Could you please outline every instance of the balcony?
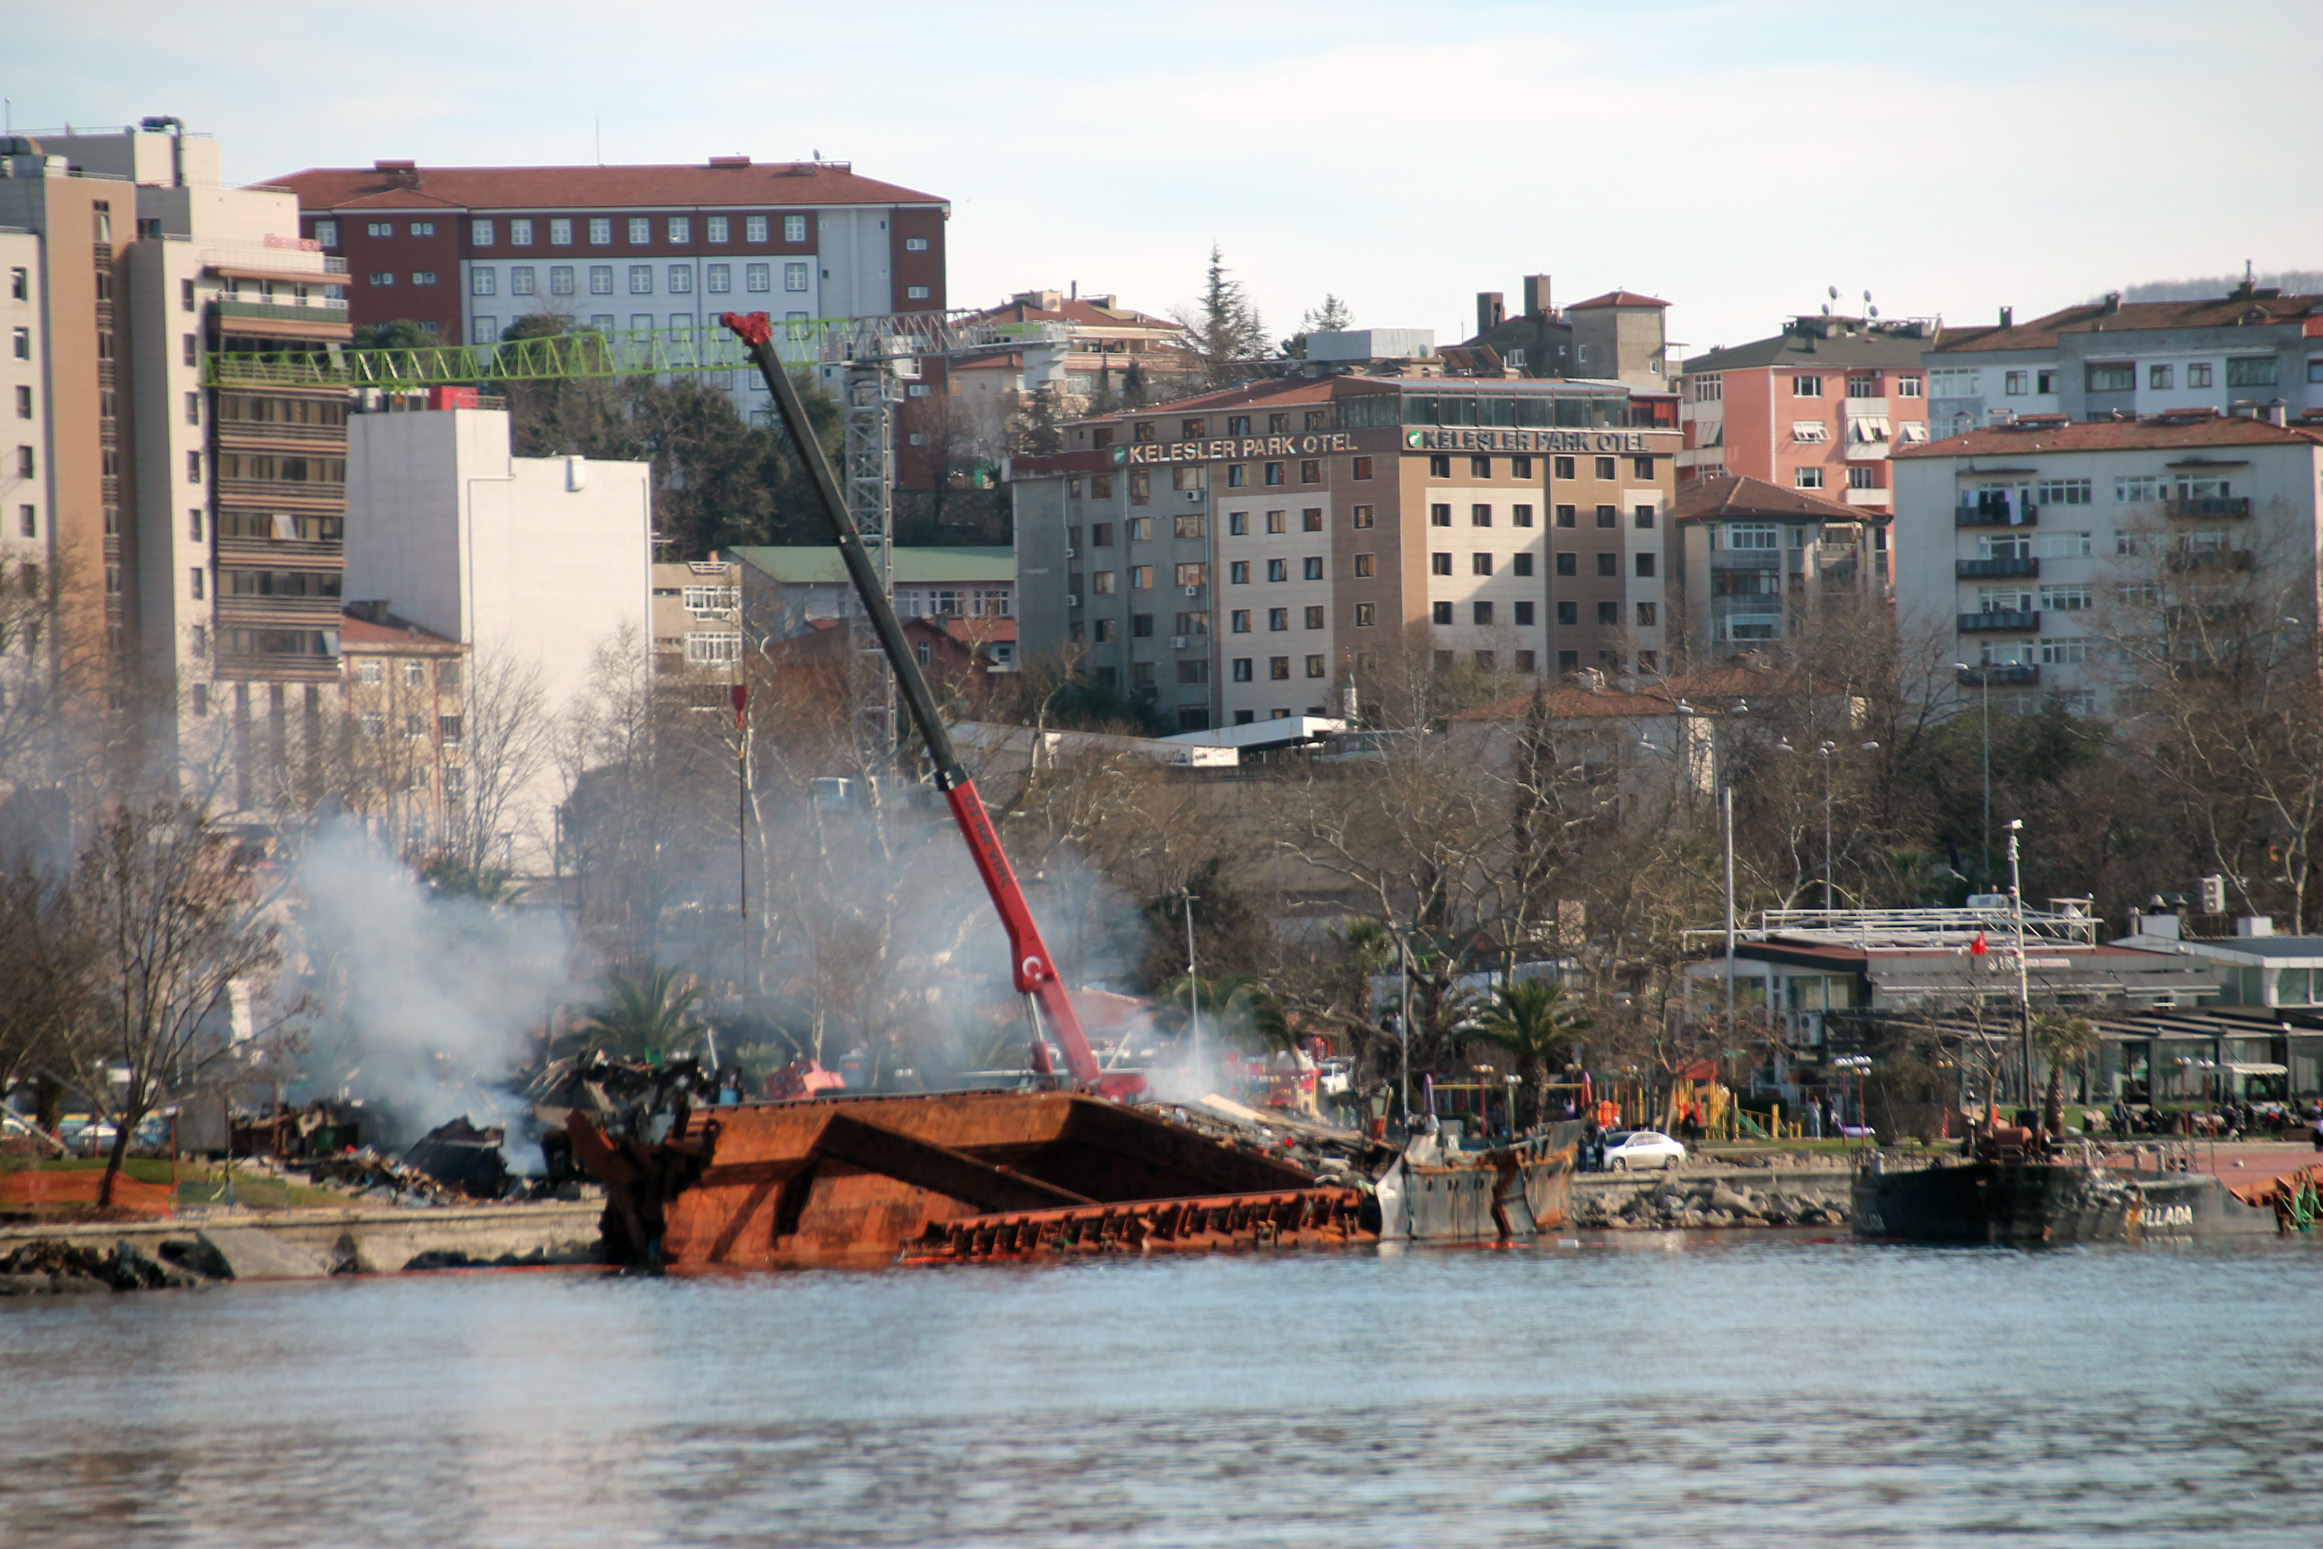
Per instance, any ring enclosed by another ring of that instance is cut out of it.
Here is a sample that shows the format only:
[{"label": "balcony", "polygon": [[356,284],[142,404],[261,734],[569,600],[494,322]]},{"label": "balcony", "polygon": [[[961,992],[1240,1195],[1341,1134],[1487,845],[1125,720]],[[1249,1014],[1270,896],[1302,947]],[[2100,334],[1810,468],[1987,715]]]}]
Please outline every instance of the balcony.
[{"label": "balcony", "polygon": [[228,594],[216,598],[217,621],[220,627],[236,626],[259,627],[276,624],[337,628],[343,607],[340,596],[304,597]]},{"label": "balcony", "polygon": [[259,302],[221,299],[218,303],[219,316],[226,318],[342,324],[347,321],[348,301],[336,298],[311,297],[303,301]]},{"label": "balcony", "polygon": [[2248,572],[2254,569],[2254,552],[2246,549],[2177,550],[2168,556],[2168,567],[2175,571],[2211,571]]},{"label": "balcony", "polygon": [[222,449],[262,449],[269,446],[290,444],[327,446],[337,449],[346,446],[347,430],[345,425],[309,424],[220,419],[216,427]]},{"label": "balcony", "polygon": [[2247,519],[2250,515],[2250,497],[2187,497],[2170,499],[2164,503],[2168,516],[2175,518],[2216,519]]},{"label": "balcony", "polygon": [[2040,667],[2027,663],[1988,663],[1960,674],[1961,682],[1968,686],[2034,686],[2040,682]]},{"label": "balcony", "polygon": [[2039,573],[2039,560],[2031,557],[1996,557],[1956,561],[1956,579],[2037,577]]},{"label": "balcony", "polygon": [[1958,631],[1963,634],[2017,633],[2038,633],[2041,615],[2038,610],[2011,610],[1961,614],[1958,618]]},{"label": "balcony", "polygon": [[2037,526],[2037,507],[2026,502],[2011,509],[1996,506],[1962,505],[1956,508],[1956,526],[1965,528],[1990,527]]},{"label": "balcony", "polygon": [[274,509],[292,505],[304,509],[320,504],[343,509],[346,498],[345,483],[299,482],[219,478],[215,482],[215,497],[221,504],[246,508]]}]

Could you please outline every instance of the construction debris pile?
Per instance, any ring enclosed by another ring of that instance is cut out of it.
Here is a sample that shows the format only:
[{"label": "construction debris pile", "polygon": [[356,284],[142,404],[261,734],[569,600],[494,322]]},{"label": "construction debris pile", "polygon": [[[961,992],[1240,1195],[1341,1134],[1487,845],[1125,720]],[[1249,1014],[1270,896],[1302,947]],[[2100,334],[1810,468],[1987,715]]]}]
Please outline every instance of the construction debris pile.
[{"label": "construction debris pile", "polygon": [[387,1205],[441,1205],[454,1203],[462,1197],[460,1190],[417,1168],[365,1147],[359,1151],[315,1159],[306,1170],[314,1185],[347,1192],[360,1200]]},{"label": "construction debris pile", "polygon": [[190,1287],[204,1283],[203,1279],[154,1257],[127,1241],[120,1242],[111,1254],[55,1240],[29,1242],[0,1258],[0,1297],[47,1294],[74,1294]]},{"label": "construction debris pile", "polygon": [[1219,1142],[1252,1151],[1306,1170],[1320,1183],[1371,1189],[1373,1178],[1396,1156],[1394,1149],[1361,1134],[1286,1111],[1254,1109],[1213,1094],[1191,1105],[1158,1105],[1151,1111]]},{"label": "construction debris pile", "polygon": [[1788,1193],[1775,1188],[1754,1189],[1710,1179],[1651,1184],[1618,1204],[1599,1198],[1576,1197],[1570,1225],[1581,1229],[1666,1230],[1733,1227],[1844,1226],[1849,1218],[1843,1208],[1805,1193]]}]

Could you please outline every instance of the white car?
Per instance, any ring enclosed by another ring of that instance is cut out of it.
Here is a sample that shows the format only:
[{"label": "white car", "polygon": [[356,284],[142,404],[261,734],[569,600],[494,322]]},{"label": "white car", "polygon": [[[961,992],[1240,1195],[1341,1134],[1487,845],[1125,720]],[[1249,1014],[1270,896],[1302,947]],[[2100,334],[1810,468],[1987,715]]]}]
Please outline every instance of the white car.
[{"label": "white car", "polygon": [[1687,1154],[1683,1144],[1660,1132],[1641,1130],[1607,1132],[1603,1166],[1610,1171],[1662,1169],[1673,1170],[1681,1165]]}]

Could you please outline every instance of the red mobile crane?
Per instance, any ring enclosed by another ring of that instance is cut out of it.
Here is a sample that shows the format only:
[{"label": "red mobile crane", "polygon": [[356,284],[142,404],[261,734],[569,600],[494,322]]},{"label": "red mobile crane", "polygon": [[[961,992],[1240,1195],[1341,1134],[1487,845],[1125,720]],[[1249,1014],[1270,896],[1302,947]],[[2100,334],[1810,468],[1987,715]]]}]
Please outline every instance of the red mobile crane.
[{"label": "red mobile crane", "polygon": [[804,462],[852,583],[897,679],[909,713],[927,748],[937,789],[943,793],[1009,938],[1014,987],[1025,996],[1033,1018],[1032,1068],[1045,1074],[1050,1067],[1041,1028],[1044,1017],[1063,1051],[1070,1079],[1081,1089],[1114,1099],[1131,1098],[1145,1089],[1142,1076],[1101,1071],[980,795],[959,759],[857,527],[849,515],[825,455],[773,343],[773,324],[766,313],[725,314],[720,321],[746,345],[778,408],[784,427]]}]

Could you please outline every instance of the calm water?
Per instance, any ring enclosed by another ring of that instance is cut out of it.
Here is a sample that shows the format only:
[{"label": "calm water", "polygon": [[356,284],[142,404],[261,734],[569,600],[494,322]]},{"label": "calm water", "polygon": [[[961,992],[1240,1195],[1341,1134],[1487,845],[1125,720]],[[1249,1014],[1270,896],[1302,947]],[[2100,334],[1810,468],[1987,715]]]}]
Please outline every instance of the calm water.
[{"label": "calm water", "polygon": [[2220,1251],[1937,1252],[1793,1241],[1651,1238],[1560,1248],[1113,1263],[688,1282],[518,1274],[418,1277],[129,1298],[0,1303],[0,1544],[1167,1545],[2270,1545],[2313,1542],[2323,1501],[2323,1250],[2303,1242]]}]

